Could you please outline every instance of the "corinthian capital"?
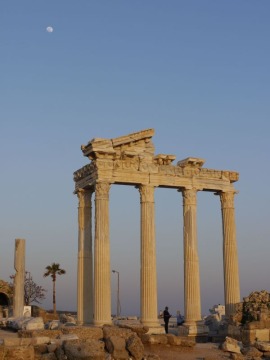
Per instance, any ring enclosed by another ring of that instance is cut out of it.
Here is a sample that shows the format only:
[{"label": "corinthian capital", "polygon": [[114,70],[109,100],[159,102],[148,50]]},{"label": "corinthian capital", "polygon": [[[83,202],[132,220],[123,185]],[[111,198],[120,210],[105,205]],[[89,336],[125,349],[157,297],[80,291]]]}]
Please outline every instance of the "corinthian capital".
[{"label": "corinthian capital", "polygon": [[139,188],[141,204],[143,202],[154,202],[154,186],[148,185],[141,185],[137,188]]},{"label": "corinthian capital", "polygon": [[91,198],[93,191],[92,189],[79,189],[77,192],[77,194],[79,202],[79,207],[91,207]]},{"label": "corinthian capital", "polygon": [[96,199],[109,199],[109,192],[111,184],[106,182],[97,182],[95,186],[95,194]]},{"label": "corinthian capital", "polygon": [[197,201],[197,189],[193,188],[191,189],[185,189],[182,191],[183,199],[183,205],[196,205]]},{"label": "corinthian capital", "polygon": [[228,192],[220,192],[220,197],[221,205],[222,209],[227,208],[234,208],[234,196],[236,192],[235,191],[232,191]]}]

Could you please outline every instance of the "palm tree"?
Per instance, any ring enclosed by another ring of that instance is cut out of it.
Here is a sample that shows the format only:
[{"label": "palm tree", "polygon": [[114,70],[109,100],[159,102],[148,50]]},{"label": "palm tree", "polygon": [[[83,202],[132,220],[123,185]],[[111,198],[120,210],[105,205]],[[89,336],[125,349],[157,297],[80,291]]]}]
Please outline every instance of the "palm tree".
[{"label": "palm tree", "polygon": [[60,268],[60,264],[58,263],[52,263],[52,264],[47,266],[46,269],[46,271],[43,276],[46,277],[51,276],[53,283],[53,306],[54,314],[56,315],[56,276],[65,274],[66,272],[65,270]]}]

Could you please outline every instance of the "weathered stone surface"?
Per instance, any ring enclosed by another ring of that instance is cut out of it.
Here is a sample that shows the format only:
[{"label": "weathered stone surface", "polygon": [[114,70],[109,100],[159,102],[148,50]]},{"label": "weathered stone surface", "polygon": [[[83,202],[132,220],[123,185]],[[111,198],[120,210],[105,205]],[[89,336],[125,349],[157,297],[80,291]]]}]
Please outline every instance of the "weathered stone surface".
[{"label": "weathered stone surface", "polygon": [[103,336],[105,339],[111,337],[111,336],[115,336],[127,339],[132,333],[133,333],[131,329],[124,328],[120,328],[115,326],[104,326],[103,329]]},{"label": "weathered stone surface", "polygon": [[241,354],[235,353],[231,353],[230,355],[230,359],[237,360],[244,360],[245,358],[245,356],[240,353]]},{"label": "weathered stone surface", "polygon": [[195,344],[195,339],[187,337],[176,336],[172,334],[168,334],[166,335],[165,335],[167,339],[168,344],[175,346],[188,347],[194,347],[196,343]]},{"label": "weathered stone surface", "polygon": [[47,350],[50,354],[50,352],[55,352],[59,345],[56,343],[49,343],[51,344],[47,344]]},{"label": "weathered stone surface", "polygon": [[102,329],[97,327],[93,327],[73,326],[74,327],[62,328],[62,333],[65,334],[71,334],[69,333],[75,334],[77,335],[79,339],[83,340],[84,339],[92,339],[101,340],[103,337],[103,331]]},{"label": "weathered stone surface", "polygon": [[32,338],[32,344],[35,345],[46,344],[50,343],[50,338],[46,336],[39,336],[41,337],[36,337]]},{"label": "weathered stone surface", "polygon": [[124,338],[116,336],[110,336],[105,339],[106,348],[108,352],[112,355],[113,358],[121,360],[128,360],[129,358],[129,354],[127,350],[126,349],[126,342]]},{"label": "weathered stone surface", "polygon": [[257,348],[252,346],[247,346],[249,347],[242,348],[241,351],[242,354],[250,357],[259,357],[263,355],[262,352],[260,352]]},{"label": "weathered stone surface", "polygon": [[254,345],[257,349],[263,352],[270,352],[270,342],[260,342],[256,341]]},{"label": "weathered stone surface", "polygon": [[75,317],[70,314],[60,314],[59,319],[60,317],[60,322],[63,323],[72,323],[76,324],[76,320]]},{"label": "weathered stone surface", "polygon": [[131,356],[136,360],[140,360],[143,358],[144,348],[143,344],[142,344],[141,340],[136,333],[135,333],[131,335],[126,342],[126,347]]},{"label": "weathered stone surface", "polygon": [[33,346],[14,346],[12,347],[6,347],[5,358],[5,359],[12,360],[21,360],[19,359],[26,360],[34,360],[34,350]]},{"label": "weathered stone surface", "polygon": [[61,324],[59,320],[52,320],[54,321],[47,322],[44,326],[45,329],[53,330],[61,328]]},{"label": "weathered stone surface", "polygon": [[71,334],[63,334],[59,335],[58,339],[62,341],[62,342],[64,341],[79,340],[78,336],[75,334],[69,333]]},{"label": "weathered stone surface", "polygon": [[47,353],[45,354],[35,355],[35,360],[58,360],[55,354],[53,353]]},{"label": "weathered stone surface", "polygon": [[104,343],[97,340],[93,340],[91,339],[88,341],[71,341],[65,342],[63,346],[64,348],[64,352],[67,357],[68,360],[82,360],[80,359],[89,360],[105,360],[105,358]]},{"label": "weathered stone surface", "polygon": [[47,346],[46,344],[41,344],[39,345],[34,345],[35,356],[37,354],[43,354],[48,353]]},{"label": "weathered stone surface", "polygon": [[229,337],[226,337],[225,341],[221,344],[221,348],[224,352],[225,351],[236,353],[241,353],[241,348],[240,343],[236,340]]},{"label": "weathered stone surface", "polygon": [[138,336],[140,336],[147,333],[149,331],[149,327],[141,324],[137,324],[131,325],[133,324],[126,324],[120,323],[117,325],[121,328],[124,328],[129,329],[136,333],[137,333]]},{"label": "weathered stone surface", "polygon": [[144,334],[141,338],[143,343],[156,344],[166,344],[168,343],[168,339],[166,335],[157,335]]}]

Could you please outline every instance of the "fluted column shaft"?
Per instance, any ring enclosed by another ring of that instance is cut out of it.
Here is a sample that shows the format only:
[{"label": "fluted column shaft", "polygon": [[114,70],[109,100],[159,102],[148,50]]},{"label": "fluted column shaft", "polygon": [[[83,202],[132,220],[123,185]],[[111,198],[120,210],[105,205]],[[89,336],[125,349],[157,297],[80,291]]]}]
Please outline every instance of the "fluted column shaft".
[{"label": "fluted column shaft", "polygon": [[78,224],[79,228],[78,237],[78,247],[77,282],[77,321],[79,325],[85,324],[89,324],[93,322],[93,265],[92,242],[92,208],[91,199],[93,190],[86,190],[80,189],[77,194],[79,200],[78,211]]},{"label": "fluted column shaft", "polygon": [[109,194],[110,184],[105,182],[96,183],[95,190],[95,239],[94,262],[94,324],[96,325],[111,324],[111,283],[110,260],[110,250],[109,227]]},{"label": "fluted column shaft", "polygon": [[25,240],[23,239],[15,239],[14,267],[15,271],[14,286],[13,309],[13,316],[16,317],[21,317],[23,316],[24,304],[24,293],[25,271]]},{"label": "fluted column shaft", "polygon": [[186,324],[201,320],[201,311],[200,288],[199,261],[197,239],[197,223],[196,219],[197,207],[197,201],[196,197],[197,193],[197,189],[186,189],[182,191],[183,197],[183,211],[184,233],[184,290],[185,312]]},{"label": "fluted column shaft", "polygon": [[140,275],[141,293],[141,321],[143,324],[151,327],[159,325],[157,317],[157,284],[156,261],[156,250],[155,227],[155,214],[154,191],[154,187],[147,185],[139,185],[141,212],[141,271]]},{"label": "fluted column shaft", "polygon": [[240,292],[239,279],[238,258],[237,248],[236,233],[235,216],[234,207],[234,198],[235,192],[221,192],[220,195],[222,215],[223,233],[223,254],[224,276],[224,285],[225,307],[225,312],[227,316],[231,315],[234,311],[235,304],[240,302]]}]

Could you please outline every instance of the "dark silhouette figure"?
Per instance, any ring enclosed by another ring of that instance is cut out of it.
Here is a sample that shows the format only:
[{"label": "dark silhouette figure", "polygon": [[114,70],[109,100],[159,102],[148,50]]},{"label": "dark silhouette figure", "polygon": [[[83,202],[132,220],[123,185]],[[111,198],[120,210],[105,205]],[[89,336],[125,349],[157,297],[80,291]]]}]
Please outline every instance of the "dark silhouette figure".
[{"label": "dark silhouette figure", "polygon": [[164,312],[163,310],[163,315],[165,326],[165,331],[167,335],[168,333],[168,328],[169,320],[171,316],[171,315],[168,310],[168,308],[166,305]]}]

